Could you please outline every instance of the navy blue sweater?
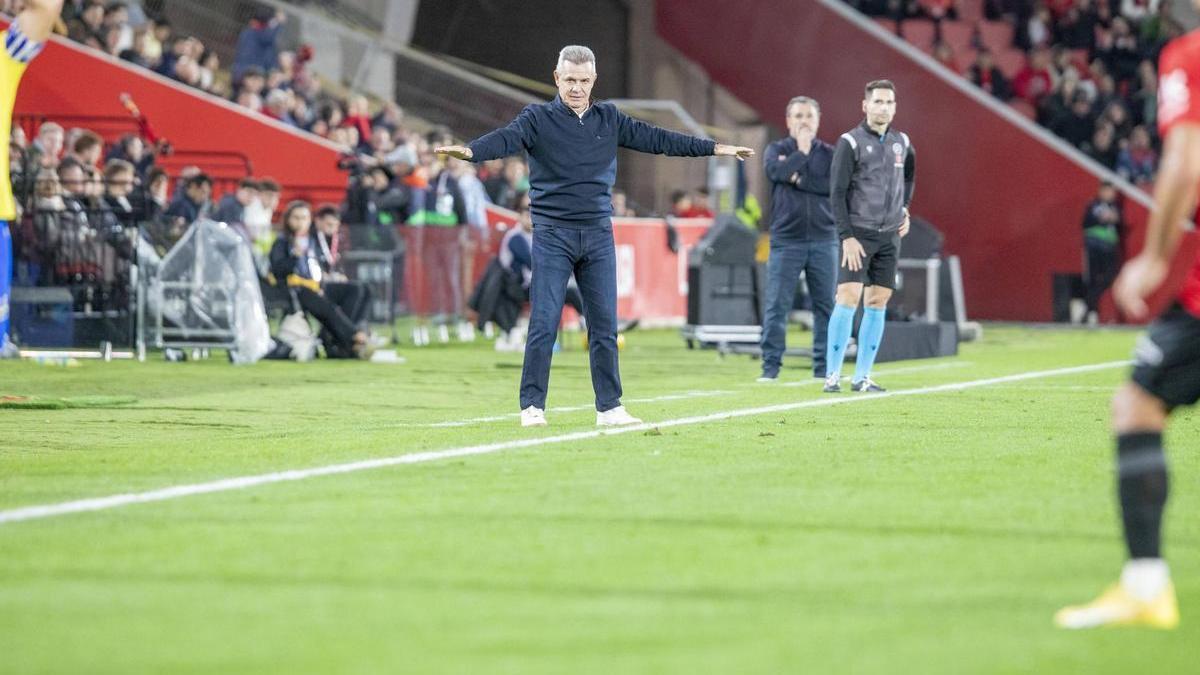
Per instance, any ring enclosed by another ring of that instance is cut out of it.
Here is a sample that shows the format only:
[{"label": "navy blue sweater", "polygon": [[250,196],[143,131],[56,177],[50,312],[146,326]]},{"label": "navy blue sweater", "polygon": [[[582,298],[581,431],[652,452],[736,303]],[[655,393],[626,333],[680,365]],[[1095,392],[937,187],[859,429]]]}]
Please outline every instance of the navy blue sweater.
[{"label": "navy blue sweater", "polygon": [[609,103],[595,103],[580,117],[557,97],[550,102],[528,105],[509,126],[489,133],[471,142],[472,161],[481,162],[525,151],[529,153],[531,213],[534,223],[582,227],[609,218],[612,212],[611,191],[617,172],[617,147],[623,147],[649,153],[679,156],[709,156],[714,154],[715,142],[662,129],[629,117]]},{"label": "navy blue sweater", "polygon": [[764,153],[765,172],[772,185],[770,234],[773,240],[818,242],[823,241],[836,241],[838,237],[833,217],[830,196],[830,178],[834,147],[815,138],[808,154],[801,153],[794,138],[789,137],[770,144]]}]

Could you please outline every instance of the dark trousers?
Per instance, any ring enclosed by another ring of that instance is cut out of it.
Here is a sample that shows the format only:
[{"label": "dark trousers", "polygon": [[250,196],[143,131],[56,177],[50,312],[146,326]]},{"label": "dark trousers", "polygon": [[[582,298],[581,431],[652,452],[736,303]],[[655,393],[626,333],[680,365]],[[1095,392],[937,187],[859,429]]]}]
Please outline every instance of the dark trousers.
[{"label": "dark trousers", "polygon": [[[332,301],[328,296],[317,293],[305,287],[295,287],[297,298],[302,309],[318,321],[322,327],[320,337],[328,355],[332,357],[344,357],[351,353],[354,345],[354,336],[358,329],[339,305]],[[340,299],[347,299],[344,295]]]},{"label": "dark trousers", "polygon": [[371,297],[369,288],[365,283],[357,281],[346,281],[344,282],[327,282],[322,284],[322,290],[324,295],[329,301],[338,306],[350,321],[359,329],[365,329],[367,324],[367,318],[370,306]]},{"label": "dark trousers", "polygon": [[616,257],[611,221],[606,219],[578,228],[536,224],[533,233],[532,260],[532,279],[530,289],[531,311],[520,390],[520,404],[522,409],[532,406],[545,409],[552,355],[569,278],[574,273],[583,302],[583,312],[587,325],[591,373],[596,409],[606,411],[619,406],[622,393],[619,371],[617,344],[617,314]]},{"label": "dark trousers", "polygon": [[761,341],[763,374],[771,376],[776,375],[780,369],[785,348],[787,318],[792,305],[799,276],[802,271],[806,274],[814,319],[813,336],[813,368],[815,376],[824,377],[829,318],[834,306],[840,247],[838,241],[800,242],[778,241],[772,240],[767,270],[767,292]]},{"label": "dark trousers", "polygon": [[1085,245],[1087,266],[1084,275],[1087,307],[1089,311],[1098,311],[1100,298],[1114,282],[1120,267],[1120,255],[1118,247],[1114,244],[1085,237]]}]

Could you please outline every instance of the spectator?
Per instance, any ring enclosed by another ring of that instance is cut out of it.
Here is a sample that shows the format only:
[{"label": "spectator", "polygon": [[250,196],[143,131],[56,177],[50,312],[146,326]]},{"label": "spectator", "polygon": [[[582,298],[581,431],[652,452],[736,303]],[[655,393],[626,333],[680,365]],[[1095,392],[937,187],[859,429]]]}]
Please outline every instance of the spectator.
[{"label": "spectator", "polygon": [[93,41],[101,41],[104,26],[105,10],[103,3],[99,0],[89,0],[77,17],[67,23],[68,36],[71,40],[82,43],[89,43]]},{"label": "spectator", "polygon": [[137,134],[126,134],[119,139],[117,143],[112,146],[106,159],[121,159],[129,162],[133,165],[138,176],[143,178],[154,165],[155,157],[153,153],[147,152],[144,141]]},{"label": "spectator", "polygon": [[254,112],[264,112],[262,100],[258,95],[247,90],[244,90],[237,95],[236,102],[237,104]]},{"label": "spectator", "polygon": [[1117,149],[1114,130],[1111,124],[1101,119],[1096,125],[1091,141],[1082,148],[1087,155],[1109,170],[1114,169],[1117,157]]},{"label": "spectator", "polygon": [[707,187],[699,187],[691,192],[691,200],[692,206],[685,216],[693,218],[713,218],[715,214],[712,207],[709,193]]},{"label": "spectator", "polygon": [[371,119],[369,113],[369,103],[365,96],[357,95],[351,98],[343,124],[357,132],[357,136],[352,139],[352,147],[356,147],[361,140],[369,138],[371,131]]},{"label": "spectator", "polygon": [[235,89],[236,97],[240,98],[243,94],[248,93],[258,96],[262,96],[265,86],[265,71],[257,66],[250,66],[243,71],[240,78],[236,79],[237,85]]},{"label": "spectator", "polygon": [[391,152],[394,148],[391,131],[387,128],[382,126],[377,126],[371,129],[371,134],[368,141],[366,152],[372,156],[378,161],[383,161],[389,152]]},{"label": "spectator", "polygon": [[955,56],[953,48],[946,41],[938,40],[933,47],[933,56],[935,60],[955,74],[961,74],[961,69]]},{"label": "spectator", "polygon": [[1158,156],[1151,144],[1150,134],[1145,126],[1138,126],[1133,129],[1128,146],[1119,152],[1116,167],[1117,173],[1127,180],[1139,184],[1146,184],[1152,181],[1157,169]]},{"label": "spectator", "polygon": [[528,191],[527,169],[524,161],[518,158],[508,158],[503,160],[501,173],[487,180],[484,184],[492,203],[498,206],[511,209],[515,206],[517,198]]},{"label": "spectator", "polygon": [[211,210],[210,200],[212,188],[212,181],[205,173],[199,173],[187,179],[183,193],[178,195],[169,205],[165,215],[170,219],[174,219],[176,223],[187,226],[193,223],[198,219],[209,215]]},{"label": "spectator", "polygon": [[1034,49],[1044,48],[1050,46],[1053,36],[1053,21],[1050,11],[1046,6],[1039,3],[1035,7],[1032,15],[1025,26],[1027,44]]},{"label": "spectator", "polygon": [[487,225],[486,206],[489,202],[488,194],[483,184],[478,178],[475,166],[471,163],[466,161],[450,159],[446,169],[457,183],[464,202],[465,223],[474,226],[487,233]]},{"label": "spectator", "polygon": [[27,162],[40,168],[48,168],[53,169],[57,167],[64,147],[64,131],[61,125],[53,122],[44,122],[40,127],[27,155]]},{"label": "spectator", "polygon": [[1085,50],[1090,54],[1095,48],[1096,41],[1095,37],[1099,19],[1091,0],[1075,0],[1058,23],[1057,30],[1058,41],[1069,49],[1078,50]]},{"label": "spectator", "polygon": [[83,130],[74,141],[69,156],[77,160],[85,167],[95,168],[103,155],[103,141],[99,135],[89,130]]},{"label": "spectator", "polygon": [[1143,60],[1138,66],[1138,75],[1139,87],[1131,98],[1131,107],[1132,115],[1136,123],[1151,128],[1156,127],[1157,113],[1157,70],[1153,62],[1149,60]]},{"label": "spectator", "polygon": [[1091,103],[1086,95],[1082,93],[1077,93],[1068,110],[1060,113],[1049,129],[1077,148],[1081,148],[1093,137],[1095,122],[1092,113]]},{"label": "spectator", "polygon": [[240,80],[244,72],[250,67],[257,66],[265,72],[275,67],[278,60],[278,38],[282,25],[286,20],[286,15],[281,11],[277,12],[269,8],[261,8],[255,12],[248,25],[238,36],[233,65],[233,77],[235,81]]},{"label": "spectator", "polygon": [[257,258],[264,262],[272,242],[272,222],[275,212],[279,206],[281,194],[281,187],[274,179],[266,177],[258,180],[258,199],[252,201],[246,205],[243,211],[243,221],[246,231],[250,234],[251,242]]},{"label": "spectator", "polygon": [[145,189],[133,192],[136,212],[140,215],[144,226],[142,231],[158,256],[165,255],[186,231],[186,225],[175,219],[166,218],[165,214],[169,203],[169,178],[162,168],[154,168],[149,171],[145,180]]},{"label": "spectator", "polygon": [[968,70],[968,78],[975,84],[1001,101],[1008,101],[1011,97],[1011,86],[1008,80],[1002,72],[995,64],[992,53],[986,48],[977,52],[975,61]]},{"label": "spectator", "polygon": [[283,89],[273,89],[267,94],[265,107],[262,111],[265,115],[290,126],[298,126],[290,113],[291,103],[291,94]]},{"label": "spectator", "polygon": [[1106,181],[1101,183],[1096,197],[1085,209],[1083,223],[1085,250],[1085,263],[1084,276],[1089,323],[1094,324],[1097,319],[1100,298],[1111,285],[1120,266],[1120,237],[1123,226],[1121,209],[1115,187]]},{"label": "spectator", "polygon": [[38,171],[35,188],[35,206],[32,222],[34,235],[31,247],[22,247],[22,256],[33,265],[32,275],[37,281],[38,285],[53,283],[52,270],[62,242],[62,228],[66,217],[67,207],[63,197],[63,188],[55,169],[43,168]]},{"label": "spectator", "polygon": [[1123,83],[1133,78],[1136,74],[1136,69],[1141,59],[1141,55],[1137,38],[1133,33],[1128,20],[1118,16],[1113,19],[1111,27],[1108,31],[1101,30],[1096,50],[1097,56],[1103,60],[1109,71],[1118,83]]},{"label": "spectator", "polygon": [[123,228],[137,228],[137,218],[135,208],[130,198],[135,186],[136,176],[134,165],[127,161],[120,159],[111,159],[106,164],[104,170],[105,185],[104,206],[115,215],[116,219]]},{"label": "spectator", "polygon": [[371,124],[372,128],[383,128],[388,130],[393,137],[397,136],[403,128],[404,115],[403,111],[399,105],[392,101],[388,101],[383,104],[381,109],[371,120]]},{"label": "spectator", "polygon": [[624,191],[614,189],[612,194],[613,212],[613,217],[619,217],[632,218],[637,217],[635,210],[629,206],[627,196]]},{"label": "spectator", "polygon": [[1117,138],[1127,138],[1132,131],[1133,127],[1133,123],[1123,102],[1119,100],[1113,100],[1107,105],[1102,116],[1102,119],[1112,125]]},{"label": "spectator", "polygon": [[123,2],[111,2],[104,11],[103,20],[103,29],[111,36],[108,41],[111,53],[115,55],[130,48],[133,44],[133,29],[129,24],[129,13],[127,5]]},{"label": "spectator", "polygon": [[[317,261],[322,270],[321,289],[326,298],[343,309],[347,317],[360,330],[368,332],[368,317],[371,304],[371,289],[363,282],[349,279],[340,267],[339,245],[341,221],[338,208],[332,204],[323,204],[315,211],[311,245],[316,253]],[[327,341],[327,336],[319,336],[323,343]]]},{"label": "spectator", "polygon": [[1044,48],[1036,48],[1028,55],[1026,64],[1014,79],[1013,86],[1014,91],[1017,96],[1036,106],[1048,95],[1052,92],[1054,79],[1050,70],[1050,51]]},{"label": "spectator", "polygon": [[285,286],[293,290],[301,308],[316,319],[322,327],[321,336],[328,358],[370,358],[369,338],[366,332],[357,328],[345,311],[354,309],[347,298],[327,298],[321,286],[322,271],[313,248],[311,234],[312,215],[308,203],[297,201],[289,204],[283,215],[283,229],[270,249],[270,269],[276,285]]},{"label": "spectator", "polygon": [[1158,14],[1160,1],[1158,0],[1122,0],[1121,5],[1121,13],[1122,17],[1136,24],[1140,24]]},{"label": "spectator", "polygon": [[253,242],[253,238],[245,224],[245,210],[259,200],[259,183],[252,178],[248,177],[241,179],[235,192],[225,194],[218,203],[213,212],[213,219],[219,222],[225,222],[242,236],[248,244]]},{"label": "spectator", "polygon": [[67,157],[59,165],[57,171],[62,190],[64,201],[73,199],[81,203],[86,193],[86,174],[84,166],[76,159]]},{"label": "spectator", "polygon": [[347,200],[345,208],[346,218],[350,223],[357,224],[391,226],[406,222],[409,218],[411,211],[411,192],[406,186],[394,184],[394,174],[385,166],[373,166],[366,170],[352,185],[347,195]]},{"label": "spectator", "polygon": [[671,196],[671,215],[677,217],[688,217],[685,215],[692,210],[693,206],[691,195],[687,191],[681,190],[675,190]]}]

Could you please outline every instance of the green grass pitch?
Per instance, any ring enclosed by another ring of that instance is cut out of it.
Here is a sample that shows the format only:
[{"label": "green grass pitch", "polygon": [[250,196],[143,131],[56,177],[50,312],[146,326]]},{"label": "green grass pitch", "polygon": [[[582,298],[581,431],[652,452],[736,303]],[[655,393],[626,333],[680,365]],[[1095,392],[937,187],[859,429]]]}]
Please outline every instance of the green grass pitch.
[{"label": "green grass pitch", "polygon": [[[846,392],[852,402],[561,442],[0,525],[0,673],[1195,673],[1200,662],[1200,421],[1190,409],[1177,415],[1168,438],[1173,483],[1164,536],[1184,619],[1178,631],[1117,630],[1071,633],[1053,629],[1050,616],[1063,604],[1087,600],[1116,578],[1123,558],[1114,494],[1107,402],[1126,369],[1116,368],[878,400]],[[85,363],[75,368],[0,362],[0,393],[30,398],[0,406],[0,511],[221,479],[594,429],[586,355],[576,343],[555,358],[547,429],[521,430],[515,414],[520,355],[497,354],[483,343],[404,350],[407,364],[267,363],[238,369],[223,361]],[[686,349],[673,332],[635,331],[622,357],[627,406],[651,422],[823,398],[801,361],[784,370],[782,385],[756,385],[757,362]],[[894,391],[1126,359],[1135,333],[991,327],[956,358],[881,365],[875,378]]]}]

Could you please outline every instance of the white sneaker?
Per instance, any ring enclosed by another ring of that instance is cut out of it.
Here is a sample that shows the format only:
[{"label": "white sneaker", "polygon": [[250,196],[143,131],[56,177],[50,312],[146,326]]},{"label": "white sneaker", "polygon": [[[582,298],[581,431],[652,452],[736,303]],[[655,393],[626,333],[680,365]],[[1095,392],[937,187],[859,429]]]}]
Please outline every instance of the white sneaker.
[{"label": "white sneaker", "polygon": [[521,411],[521,427],[547,426],[544,410],[531,405]]},{"label": "white sneaker", "polygon": [[617,426],[641,424],[642,420],[634,417],[629,414],[623,406],[618,406],[615,408],[601,412],[597,412],[596,424],[599,426]]}]

